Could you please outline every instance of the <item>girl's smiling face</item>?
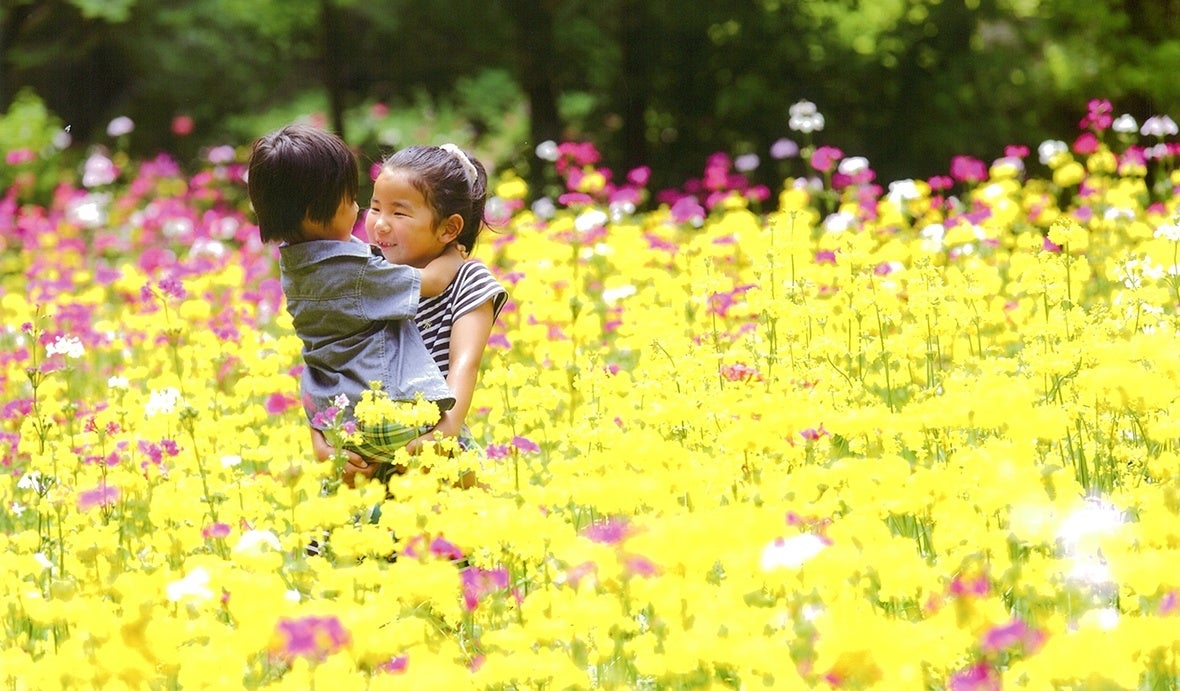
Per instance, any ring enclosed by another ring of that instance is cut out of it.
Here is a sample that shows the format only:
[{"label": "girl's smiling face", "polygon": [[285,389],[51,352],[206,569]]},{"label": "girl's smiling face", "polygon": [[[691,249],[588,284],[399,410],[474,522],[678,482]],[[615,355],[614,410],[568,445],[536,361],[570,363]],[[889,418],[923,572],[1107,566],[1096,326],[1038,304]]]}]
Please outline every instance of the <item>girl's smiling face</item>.
[{"label": "girl's smiling face", "polygon": [[[382,170],[375,181],[371,203],[365,218],[365,226],[369,241],[378,246],[389,262],[421,268],[440,255],[457,235],[462,224],[461,218],[455,215],[438,223],[432,208],[419,190],[404,173]],[[460,228],[454,227],[457,218]]]}]

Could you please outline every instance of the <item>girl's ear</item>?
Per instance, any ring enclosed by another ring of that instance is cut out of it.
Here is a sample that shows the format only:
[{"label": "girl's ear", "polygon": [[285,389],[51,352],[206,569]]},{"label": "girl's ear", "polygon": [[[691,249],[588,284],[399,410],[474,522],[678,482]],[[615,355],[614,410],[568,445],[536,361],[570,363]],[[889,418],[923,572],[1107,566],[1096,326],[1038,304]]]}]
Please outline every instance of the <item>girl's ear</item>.
[{"label": "girl's ear", "polygon": [[462,216],[458,214],[453,214],[442,221],[439,230],[439,239],[443,244],[447,244],[455,240],[461,232],[464,226],[464,220]]}]

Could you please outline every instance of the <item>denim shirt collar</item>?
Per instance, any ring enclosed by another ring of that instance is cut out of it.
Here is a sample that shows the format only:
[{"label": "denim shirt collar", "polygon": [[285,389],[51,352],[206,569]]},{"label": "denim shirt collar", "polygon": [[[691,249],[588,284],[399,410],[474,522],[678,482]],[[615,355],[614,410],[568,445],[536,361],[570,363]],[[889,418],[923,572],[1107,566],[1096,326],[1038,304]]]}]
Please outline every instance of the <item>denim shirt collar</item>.
[{"label": "denim shirt collar", "polygon": [[282,269],[290,271],[299,269],[332,257],[344,256],[369,257],[374,255],[382,256],[379,248],[352,236],[349,241],[321,240],[313,240],[292,244],[285,244],[280,247],[280,264]]}]

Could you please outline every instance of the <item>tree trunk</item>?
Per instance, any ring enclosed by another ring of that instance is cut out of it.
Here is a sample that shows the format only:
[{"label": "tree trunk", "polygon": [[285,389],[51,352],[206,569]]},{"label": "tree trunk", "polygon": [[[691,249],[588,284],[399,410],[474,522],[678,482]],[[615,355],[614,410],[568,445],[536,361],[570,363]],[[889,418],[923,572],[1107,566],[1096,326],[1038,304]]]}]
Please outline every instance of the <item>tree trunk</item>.
[{"label": "tree trunk", "polygon": [[343,91],[341,72],[341,62],[337,46],[341,40],[338,15],[332,0],[320,0],[321,16],[321,54],[324,85],[328,95],[331,127],[340,137],[345,138]]},{"label": "tree trunk", "polygon": [[541,0],[506,0],[505,6],[515,21],[519,50],[519,80],[529,102],[530,114],[530,145],[534,147],[542,141],[559,139],[561,135],[561,125],[557,109],[557,95],[553,67],[556,61],[554,35],[554,15],[551,3]]},{"label": "tree trunk", "polygon": [[648,162],[648,146],[646,134],[646,115],[648,107],[649,77],[646,67],[651,50],[650,40],[647,34],[647,20],[643,10],[644,0],[623,0],[621,4],[620,21],[620,47],[622,52],[621,69],[620,107],[622,119],[623,163],[628,170]]}]

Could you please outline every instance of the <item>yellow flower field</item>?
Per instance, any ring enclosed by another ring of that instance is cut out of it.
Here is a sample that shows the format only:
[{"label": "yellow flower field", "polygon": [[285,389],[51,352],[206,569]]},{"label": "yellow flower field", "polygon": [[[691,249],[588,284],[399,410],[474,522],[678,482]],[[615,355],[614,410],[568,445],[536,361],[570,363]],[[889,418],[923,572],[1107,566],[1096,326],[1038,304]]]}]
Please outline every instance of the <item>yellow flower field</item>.
[{"label": "yellow flower field", "polygon": [[[0,449],[7,472],[0,482],[0,680],[6,688],[568,689],[811,688],[1177,688],[1180,678],[1180,180],[1172,154],[1135,166],[1102,142],[1092,152],[1058,151],[1042,177],[1002,160],[944,190],[922,180],[869,195],[864,181],[837,186],[786,178],[769,215],[740,190],[716,186],[713,205],[687,220],[668,203],[653,211],[622,212],[605,199],[601,174],[548,214],[524,208],[520,180],[503,180],[504,221],[476,251],[511,292],[487,355],[470,423],[486,455],[420,456],[394,484],[376,525],[360,519],[384,492],[336,486],[332,465],[314,462],[296,389],[300,345],[283,310],[272,249],[259,245],[233,164],[188,177],[155,161],[107,188],[65,189],[44,209],[7,196],[0,265]],[[452,481],[471,469],[479,484],[459,490]],[[322,556],[304,551],[328,532]]]}]

